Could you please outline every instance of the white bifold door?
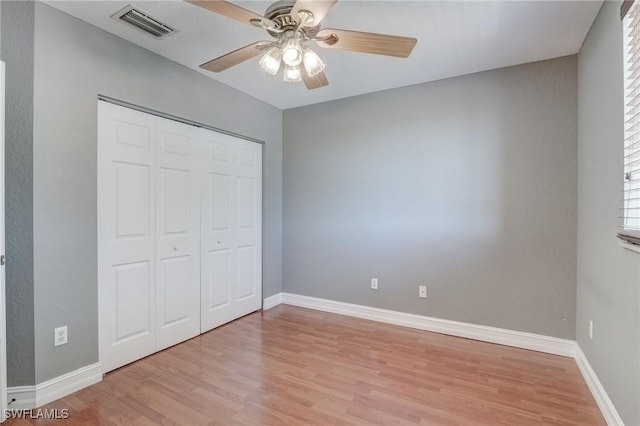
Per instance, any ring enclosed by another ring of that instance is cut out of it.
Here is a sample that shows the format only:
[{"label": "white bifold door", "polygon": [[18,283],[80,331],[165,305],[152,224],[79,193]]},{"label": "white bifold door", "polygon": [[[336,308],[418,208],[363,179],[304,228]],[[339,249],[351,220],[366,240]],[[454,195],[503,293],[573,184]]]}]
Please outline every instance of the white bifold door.
[{"label": "white bifold door", "polygon": [[155,243],[155,273],[157,349],[161,349],[200,334],[200,179],[198,163],[199,145],[200,141],[194,127],[173,121],[156,118],[156,128],[155,195],[156,228]]},{"label": "white bifold door", "polygon": [[261,151],[256,149],[256,143],[218,134],[210,134],[205,138],[207,147],[206,176],[203,182],[203,197],[202,238],[202,297],[201,326],[203,332],[256,310],[256,303],[261,300]]},{"label": "white bifold door", "polygon": [[197,335],[261,308],[261,182],[262,146],[256,143],[100,101],[98,111],[98,257],[100,344],[100,358],[106,372]]}]

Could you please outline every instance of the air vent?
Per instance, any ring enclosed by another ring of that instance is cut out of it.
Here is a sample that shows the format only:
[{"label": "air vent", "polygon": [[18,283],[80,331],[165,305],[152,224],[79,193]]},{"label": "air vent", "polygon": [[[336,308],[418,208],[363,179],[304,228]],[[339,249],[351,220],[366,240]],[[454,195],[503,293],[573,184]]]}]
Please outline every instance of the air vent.
[{"label": "air vent", "polygon": [[164,38],[177,31],[176,30],[152,17],[146,13],[130,5],[111,16],[115,19],[124,22],[149,35],[155,38]]}]

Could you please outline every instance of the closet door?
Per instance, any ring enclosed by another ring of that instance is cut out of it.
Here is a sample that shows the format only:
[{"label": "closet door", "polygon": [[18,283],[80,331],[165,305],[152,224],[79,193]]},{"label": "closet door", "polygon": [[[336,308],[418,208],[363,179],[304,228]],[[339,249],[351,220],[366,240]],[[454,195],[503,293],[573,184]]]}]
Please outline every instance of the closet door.
[{"label": "closet door", "polygon": [[259,309],[262,303],[261,290],[261,145],[104,102],[98,102],[98,282],[100,337],[100,358],[106,372],[114,369]]},{"label": "closet door", "polygon": [[202,183],[202,253],[201,332],[206,331],[242,316],[260,309],[262,301],[261,282],[261,222],[262,200],[262,145],[244,140],[203,130],[204,139],[206,143],[206,170]]},{"label": "closet door", "polygon": [[100,342],[100,356],[106,372],[156,351],[155,232],[155,175],[153,166],[155,153],[156,126],[155,117],[99,101],[98,144],[98,258]]},{"label": "closet door", "polygon": [[158,345],[159,350],[198,335],[200,331],[200,181],[198,160],[199,132],[192,126],[158,118],[157,132],[156,205],[156,285]]}]

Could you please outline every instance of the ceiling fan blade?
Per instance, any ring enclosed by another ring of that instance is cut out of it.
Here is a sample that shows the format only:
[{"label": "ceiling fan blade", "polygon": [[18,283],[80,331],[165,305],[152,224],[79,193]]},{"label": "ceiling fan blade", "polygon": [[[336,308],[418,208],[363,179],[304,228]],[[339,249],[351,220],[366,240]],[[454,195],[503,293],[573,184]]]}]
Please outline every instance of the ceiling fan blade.
[{"label": "ceiling fan blade", "polygon": [[232,19],[248,24],[270,29],[276,29],[277,24],[273,21],[263,16],[229,2],[222,0],[185,0],[187,2],[225,16]]},{"label": "ceiling fan blade", "polygon": [[302,73],[302,78],[307,89],[311,90],[326,86],[329,84],[325,74],[321,72],[313,77],[310,77],[304,69]]},{"label": "ceiling fan blade", "polygon": [[308,27],[316,26],[320,23],[338,0],[297,0],[292,9],[291,13],[297,21],[298,17],[298,12],[303,11],[308,11],[313,14],[313,18],[308,20],[303,26]]},{"label": "ceiling fan blade", "polygon": [[383,55],[406,58],[410,55],[418,39],[413,38],[373,33],[335,29],[322,29],[314,38],[319,46],[325,48],[345,50]]},{"label": "ceiling fan blade", "polygon": [[271,42],[259,41],[228,53],[203,64],[199,66],[207,71],[220,72],[254,57],[260,54],[273,45]]}]

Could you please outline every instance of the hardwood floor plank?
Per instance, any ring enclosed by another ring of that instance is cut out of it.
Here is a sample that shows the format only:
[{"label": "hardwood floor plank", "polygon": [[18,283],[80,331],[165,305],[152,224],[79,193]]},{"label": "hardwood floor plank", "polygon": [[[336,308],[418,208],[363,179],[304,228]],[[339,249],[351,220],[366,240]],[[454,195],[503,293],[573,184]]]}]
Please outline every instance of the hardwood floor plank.
[{"label": "hardwood floor plank", "polygon": [[[605,425],[604,420],[573,359],[299,308],[281,305],[266,312],[255,313],[110,373],[99,383],[41,408],[69,410],[69,419],[54,422],[74,425],[350,425],[428,425],[432,426],[505,425],[541,425],[574,426]],[[35,419],[11,419],[5,424],[15,426],[53,423]]]}]

